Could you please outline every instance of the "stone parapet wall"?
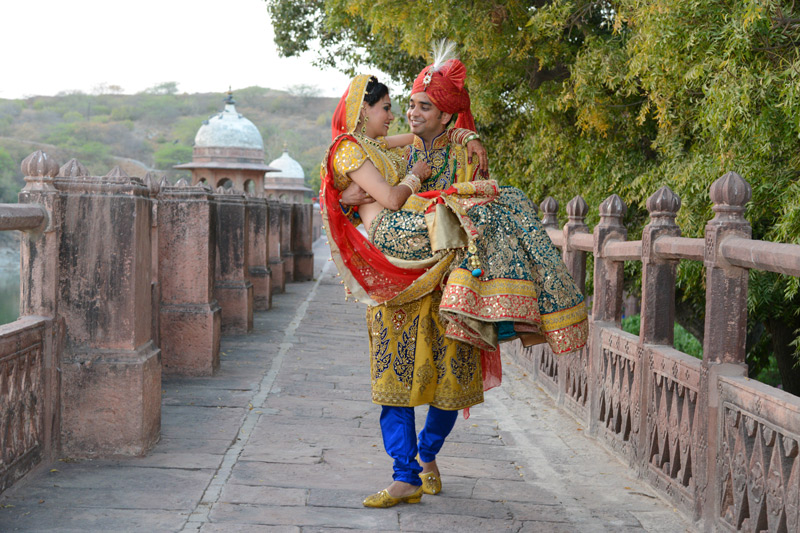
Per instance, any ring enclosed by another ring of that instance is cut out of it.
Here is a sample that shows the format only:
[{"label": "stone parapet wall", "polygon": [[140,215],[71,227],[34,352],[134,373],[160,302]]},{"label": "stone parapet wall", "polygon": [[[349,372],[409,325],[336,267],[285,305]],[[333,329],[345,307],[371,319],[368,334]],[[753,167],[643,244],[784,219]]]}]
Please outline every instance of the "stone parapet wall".
[{"label": "stone parapet wall", "polygon": [[298,251],[304,280],[306,263],[312,260],[310,242],[312,227],[310,206],[275,205],[231,188],[214,191],[204,185],[193,186],[182,180],[173,185],[154,176],[130,177],[117,167],[102,177],[90,176],[86,168],[74,159],[61,167],[43,152],[34,152],[21,165],[26,183],[17,204],[0,204],[0,231],[21,231],[20,312],[22,319],[0,327],[0,492],[37,465],[59,456],[92,457],[145,454],[160,437],[162,372],[185,375],[212,375],[219,365],[220,330],[242,333],[252,329],[254,305],[268,310],[275,281],[270,274],[277,265],[280,290],[295,277],[293,245]]},{"label": "stone parapet wall", "polygon": [[[560,230],[556,217],[558,205],[551,197],[541,203],[542,220],[554,244],[562,249],[567,267],[579,283],[585,278],[586,253],[594,253],[594,293],[587,348],[557,358],[547,346],[524,347],[517,341],[503,345],[503,351],[524,366],[537,383],[587,427],[592,435],[705,531],[787,532],[800,530],[800,398],[746,378],[745,353],[747,269],[756,268],[800,277],[800,246],[750,240],[750,227],[743,215],[751,187],[736,173],[728,173],[710,187],[716,217],[707,224],[705,239],[682,238],[675,219],[681,200],[665,186],[646,201],[650,217],[641,241],[628,241],[621,221],[626,209],[623,200],[614,194],[600,205],[600,222],[590,235],[583,221],[589,209],[579,196],[566,205],[570,221]],[[675,270],[679,260],[703,260],[707,275],[706,318],[703,361],[672,348],[675,310]],[[620,330],[623,261],[642,261],[641,329],[638,336]]]}]

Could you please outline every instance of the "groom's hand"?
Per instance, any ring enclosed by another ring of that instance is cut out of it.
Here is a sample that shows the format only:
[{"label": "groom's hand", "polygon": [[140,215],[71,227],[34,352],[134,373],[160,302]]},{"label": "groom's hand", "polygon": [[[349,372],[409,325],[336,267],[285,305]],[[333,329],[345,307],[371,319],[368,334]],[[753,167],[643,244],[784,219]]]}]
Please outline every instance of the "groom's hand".
[{"label": "groom's hand", "polygon": [[481,171],[488,172],[488,158],[486,149],[478,139],[475,139],[468,142],[466,145],[468,156],[468,162],[471,163],[474,156],[478,156],[478,164]]},{"label": "groom's hand", "polygon": [[353,182],[342,192],[339,200],[342,205],[349,206],[356,206],[375,202],[376,201],[357,184]]}]

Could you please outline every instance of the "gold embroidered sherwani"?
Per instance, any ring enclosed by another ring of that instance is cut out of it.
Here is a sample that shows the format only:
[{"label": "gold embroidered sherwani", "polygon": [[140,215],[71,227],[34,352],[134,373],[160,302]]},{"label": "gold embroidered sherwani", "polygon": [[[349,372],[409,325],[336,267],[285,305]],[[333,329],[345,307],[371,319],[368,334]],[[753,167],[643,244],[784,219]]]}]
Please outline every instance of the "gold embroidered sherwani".
[{"label": "gold embroidered sherwani", "polygon": [[[483,394],[480,348],[445,337],[445,327],[440,318],[439,309],[442,293],[434,291],[413,302],[393,306],[384,304],[368,307],[367,320],[370,339],[370,352],[373,402],[381,405],[412,406],[427,404],[446,410],[461,409],[483,402]],[[408,171],[417,160],[424,159],[431,165],[432,177],[424,182],[421,191],[446,189],[454,183],[470,181],[478,177],[477,163],[467,163],[467,153],[464,147],[449,143],[446,133],[438,136],[428,148],[419,137],[415,137],[413,145],[405,149],[405,159]]]}]

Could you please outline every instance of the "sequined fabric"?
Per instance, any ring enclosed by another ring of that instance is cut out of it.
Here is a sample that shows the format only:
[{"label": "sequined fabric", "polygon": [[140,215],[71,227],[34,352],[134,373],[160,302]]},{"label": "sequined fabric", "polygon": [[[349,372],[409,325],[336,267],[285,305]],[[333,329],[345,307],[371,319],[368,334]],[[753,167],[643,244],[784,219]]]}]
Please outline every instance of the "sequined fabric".
[{"label": "sequined fabric", "polygon": [[[480,277],[473,276],[468,254],[460,254],[458,263],[446,278],[440,312],[445,320],[447,336],[486,350],[496,349],[498,342],[495,324],[506,321],[514,323],[517,331],[528,341],[548,342],[555,354],[577,350],[585,344],[588,333],[587,314],[583,296],[567,271],[559,252],[552,244],[539,220],[532,202],[520,190],[510,187],[495,188],[490,181],[458,185],[444,200],[448,207],[460,215],[462,228],[473,238],[482,270]],[[406,260],[423,260],[431,255],[429,232],[423,213],[432,203],[415,198],[399,212],[382,211],[370,232],[370,237],[376,247],[386,255]]]},{"label": "sequined fabric", "polygon": [[414,406],[428,404],[447,410],[462,409],[483,402],[483,387],[480,361],[481,350],[471,345],[447,338],[438,308],[441,297],[441,292],[433,292],[415,301],[400,305],[382,305],[369,307],[367,311],[367,322],[370,335],[372,398],[376,404],[398,406]]}]

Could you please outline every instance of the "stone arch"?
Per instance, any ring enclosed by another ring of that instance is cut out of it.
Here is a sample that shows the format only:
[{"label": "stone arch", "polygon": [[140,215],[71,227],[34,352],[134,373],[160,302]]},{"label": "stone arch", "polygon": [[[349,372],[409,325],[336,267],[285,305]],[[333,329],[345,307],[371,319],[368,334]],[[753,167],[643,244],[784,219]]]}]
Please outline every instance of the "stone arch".
[{"label": "stone arch", "polygon": [[255,196],[256,194],[256,185],[255,181],[251,179],[247,179],[244,183],[243,188],[244,191],[250,195]]},{"label": "stone arch", "polygon": [[228,178],[224,177],[218,180],[215,188],[223,187],[225,189],[229,189],[234,187],[234,184],[232,180]]}]

